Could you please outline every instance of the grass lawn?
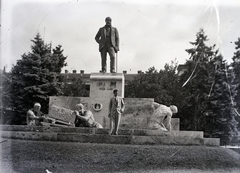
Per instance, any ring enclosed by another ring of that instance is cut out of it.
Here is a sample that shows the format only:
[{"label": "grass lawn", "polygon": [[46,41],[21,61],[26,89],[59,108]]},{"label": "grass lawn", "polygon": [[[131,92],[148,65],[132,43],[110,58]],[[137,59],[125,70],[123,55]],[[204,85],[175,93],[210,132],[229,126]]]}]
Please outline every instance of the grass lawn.
[{"label": "grass lawn", "polygon": [[46,169],[54,173],[65,172],[131,172],[176,172],[180,173],[184,172],[188,173],[197,172],[240,172],[240,154],[228,148],[200,146],[185,146],[163,145],[159,146],[153,145],[124,145],[102,144],[77,143],[61,142],[25,141],[27,140],[15,140],[7,139],[7,141],[1,143],[2,166],[2,170],[6,171],[30,173],[46,172]]}]

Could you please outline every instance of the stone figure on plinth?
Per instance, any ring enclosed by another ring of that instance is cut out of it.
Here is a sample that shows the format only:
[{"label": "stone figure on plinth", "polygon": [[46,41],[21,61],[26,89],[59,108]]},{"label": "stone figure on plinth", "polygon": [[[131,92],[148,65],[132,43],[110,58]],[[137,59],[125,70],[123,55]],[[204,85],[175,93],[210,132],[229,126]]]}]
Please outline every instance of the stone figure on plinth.
[{"label": "stone figure on plinth", "polygon": [[116,59],[115,52],[116,54],[119,50],[119,36],[117,28],[113,27],[112,26],[111,21],[112,23],[112,19],[109,17],[108,17],[105,19],[106,25],[100,28],[95,37],[96,42],[99,44],[99,49],[101,56],[101,65],[102,67],[101,72],[104,73],[106,72],[106,67],[107,53],[109,54],[110,58],[110,71],[111,73],[115,73],[115,57]]},{"label": "stone figure on plinth", "polygon": [[78,126],[83,125],[85,127],[90,127],[101,128],[101,129],[103,128],[101,124],[95,121],[94,117],[91,111],[90,110],[86,110],[84,109],[84,105],[80,103],[75,106],[76,110],[72,113],[76,116],[75,123],[75,127],[80,127]]},{"label": "stone figure on plinth", "polygon": [[32,125],[41,126],[42,124],[41,122],[45,119],[44,116],[44,114],[40,111],[41,107],[42,106],[38,103],[35,103],[33,108],[29,110],[28,109],[26,120],[27,125]]},{"label": "stone figure on plinth", "polygon": [[178,110],[176,106],[172,105],[169,107],[168,107],[164,105],[155,103],[155,105],[154,106],[158,108],[153,112],[153,113],[150,119],[148,126],[149,129],[164,131],[171,131],[171,121],[172,115],[178,112]]}]

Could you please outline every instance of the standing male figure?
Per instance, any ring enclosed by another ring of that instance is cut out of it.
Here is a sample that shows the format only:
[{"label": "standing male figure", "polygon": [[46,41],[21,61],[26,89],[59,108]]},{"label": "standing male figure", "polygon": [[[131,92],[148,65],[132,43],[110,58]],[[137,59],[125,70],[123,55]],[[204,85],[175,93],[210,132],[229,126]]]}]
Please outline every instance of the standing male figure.
[{"label": "standing male figure", "polygon": [[105,26],[100,28],[95,37],[96,42],[99,44],[99,50],[101,54],[101,64],[102,68],[101,72],[105,73],[106,71],[106,67],[107,53],[107,51],[110,57],[110,71],[111,73],[115,73],[115,52],[116,54],[118,50],[119,52],[119,36],[117,28],[113,27],[112,27],[111,23],[112,19],[109,17],[108,16],[105,20],[106,24]]},{"label": "standing male figure", "polygon": [[[125,108],[125,106],[124,102],[122,98],[118,96],[118,91],[116,88],[113,92],[114,95],[115,96],[110,99],[109,110],[110,126],[110,135],[118,135],[118,131],[120,123],[121,115],[123,112]],[[114,132],[113,129],[113,123],[114,125]]]}]

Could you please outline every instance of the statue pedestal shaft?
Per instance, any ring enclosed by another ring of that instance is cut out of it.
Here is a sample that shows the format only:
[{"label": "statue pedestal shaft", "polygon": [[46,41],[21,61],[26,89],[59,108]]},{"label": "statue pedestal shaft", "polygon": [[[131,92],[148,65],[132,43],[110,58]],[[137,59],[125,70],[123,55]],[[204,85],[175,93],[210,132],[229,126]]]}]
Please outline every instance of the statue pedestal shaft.
[{"label": "statue pedestal shaft", "polygon": [[92,73],[90,77],[90,98],[109,98],[113,97],[113,90],[116,89],[118,90],[119,96],[122,96],[120,97],[124,98],[124,86],[125,82],[124,75],[121,73]]}]

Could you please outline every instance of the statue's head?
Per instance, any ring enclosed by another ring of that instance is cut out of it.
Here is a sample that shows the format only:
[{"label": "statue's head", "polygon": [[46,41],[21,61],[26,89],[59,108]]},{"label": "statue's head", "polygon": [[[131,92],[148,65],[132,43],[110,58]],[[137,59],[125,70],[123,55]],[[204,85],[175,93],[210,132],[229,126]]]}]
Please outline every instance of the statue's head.
[{"label": "statue's head", "polygon": [[176,106],[172,105],[171,104],[170,109],[172,112],[173,113],[177,113],[178,112],[178,108]]},{"label": "statue's head", "polygon": [[34,111],[38,112],[39,110],[40,112],[41,107],[40,103],[35,103],[34,105],[34,109],[33,107]]},{"label": "statue's head", "polygon": [[84,112],[84,105],[81,103],[77,104],[76,103],[75,109],[76,107],[76,110],[80,112]]},{"label": "statue's head", "polygon": [[111,21],[113,20],[109,17],[106,17],[105,21],[107,26],[111,26]]}]

